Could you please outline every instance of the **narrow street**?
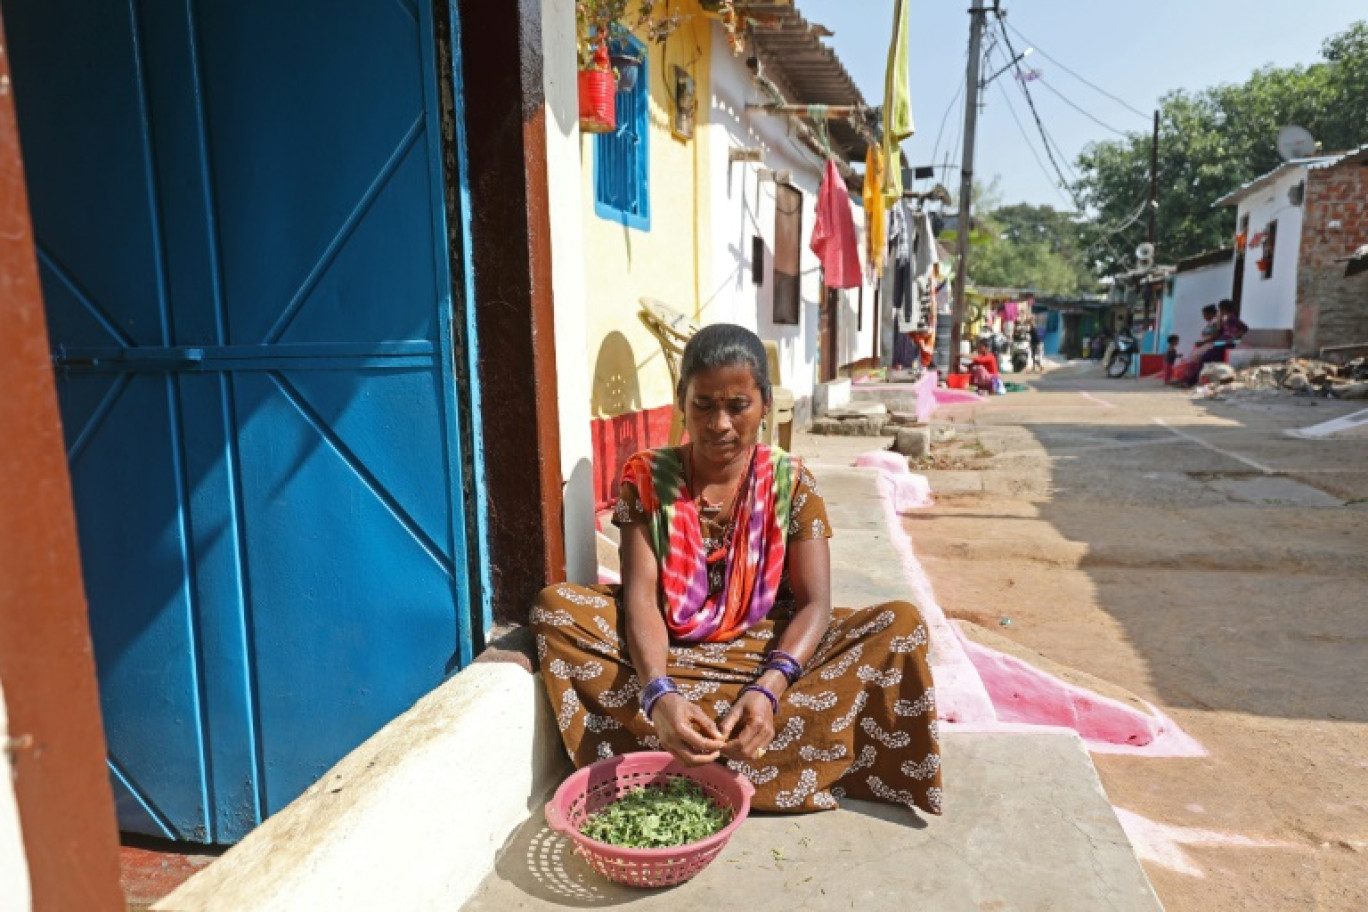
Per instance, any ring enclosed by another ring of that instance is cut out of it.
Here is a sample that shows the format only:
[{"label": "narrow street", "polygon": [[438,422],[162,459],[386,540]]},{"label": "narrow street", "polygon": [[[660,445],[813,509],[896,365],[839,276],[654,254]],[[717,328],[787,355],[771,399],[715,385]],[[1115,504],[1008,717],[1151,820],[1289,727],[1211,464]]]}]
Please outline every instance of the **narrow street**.
[{"label": "narrow street", "polygon": [[1255,909],[1361,910],[1368,907],[1368,620],[1368,571],[1363,538],[1368,481],[1363,439],[1310,442],[1283,433],[1356,411],[1362,404],[1244,393],[1225,401],[1194,400],[1151,381],[1108,381],[1093,367],[1070,366],[1030,382],[1033,390],[940,411],[935,420],[957,428],[928,471],[938,504],[905,520],[946,614],[984,627],[1054,661],[1130,691],[1165,711],[1210,752],[1197,760],[1093,754],[1103,782],[1162,901],[1171,912]]}]

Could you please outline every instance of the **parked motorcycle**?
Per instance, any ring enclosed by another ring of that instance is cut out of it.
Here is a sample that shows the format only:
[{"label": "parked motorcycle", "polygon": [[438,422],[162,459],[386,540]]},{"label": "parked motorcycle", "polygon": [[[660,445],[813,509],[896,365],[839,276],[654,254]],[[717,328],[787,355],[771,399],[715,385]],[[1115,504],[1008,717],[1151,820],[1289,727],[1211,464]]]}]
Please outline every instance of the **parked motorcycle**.
[{"label": "parked motorcycle", "polygon": [[1137,341],[1128,328],[1123,328],[1112,341],[1104,358],[1104,366],[1107,377],[1118,378],[1128,375],[1138,347]]},{"label": "parked motorcycle", "polygon": [[1005,335],[986,326],[980,330],[975,340],[976,344],[987,344],[989,352],[994,355],[998,363],[1000,372],[1005,372],[1009,369],[1010,361],[1008,354],[1010,345]]},{"label": "parked motorcycle", "polygon": [[1014,373],[1023,373],[1031,366],[1032,352],[1029,328],[1023,327],[1019,324],[1013,335],[1011,346],[1011,365]]}]

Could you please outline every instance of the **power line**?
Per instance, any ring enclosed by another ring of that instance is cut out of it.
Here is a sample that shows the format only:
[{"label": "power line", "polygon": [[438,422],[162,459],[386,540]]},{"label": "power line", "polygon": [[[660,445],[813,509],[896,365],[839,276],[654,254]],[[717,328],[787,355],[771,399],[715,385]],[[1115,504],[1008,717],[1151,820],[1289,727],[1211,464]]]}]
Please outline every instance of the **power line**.
[{"label": "power line", "polygon": [[[1018,79],[1028,104],[1030,111],[1044,142],[1046,154],[1059,180],[1061,186],[1066,187],[1074,201],[1075,208],[1081,212],[1083,207],[1072,187],[1065,178],[1051,148],[1048,137],[1031,94],[1024,80]],[[1020,61],[1002,24],[1001,16],[998,16],[998,23],[1008,49],[1011,63],[1017,74],[1021,73]]]},{"label": "power line", "polygon": [[[1069,157],[1064,151],[1062,147],[1042,121],[1039,126],[1044,139],[1059,157],[1063,168],[1068,174],[1070,185],[1076,184],[1078,180],[1078,175],[1070,162]],[[1023,82],[1019,86],[1024,96],[1030,101],[1030,95]]]},{"label": "power line", "polygon": [[1123,138],[1129,138],[1129,134],[1106,123],[1071,100],[1042,77],[1039,82],[1072,108],[1102,127]]},{"label": "power line", "polygon": [[[1008,27],[1037,52],[1072,76],[1092,89],[1124,107],[1138,116],[1147,120],[1152,116],[1139,110],[1122,99],[1091,82],[1049,54],[1014,26],[1008,23]],[[999,17],[1001,23],[1005,17]]]},{"label": "power line", "polygon": [[1075,205],[1075,201],[1071,200],[1062,187],[1057,184],[1056,180],[1049,172],[1034,146],[1011,101],[1010,94],[999,82],[999,90],[1005,102],[1010,115],[1022,136],[1024,143],[1043,174],[1055,190],[1068,205]]},{"label": "power line", "polygon": [[[999,85],[1010,114],[1037,164],[1060,196],[1073,205],[1081,217],[1083,208],[1056,165],[1055,178],[1051,177],[1035,148],[1011,101],[1010,94]],[[1119,260],[1125,257],[1111,244],[1111,238],[1121,233],[1144,214],[1148,201],[1143,199],[1137,208],[1121,223],[1110,228],[1098,225],[1090,228],[1098,234],[1088,246],[1079,251],[1081,256],[1100,246],[1105,245]],[[1048,152],[1051,146],[1058,150],[1058,145],[1038,117],[1036,122]],[[1029,102],[1030,97],[1023,84],[1022,89]],[[1129,239],[1123,233],[1121,237],[1129,243]],[[1064,193],[1067,187],[1070,194]]]},{"label": "power line", "polygon": [[931,160],[933,165],[940,149],[940,144],[948,117],[950,113],[963,93],[964,87],[961,83],[958,87],[954,95],[947,106],[943,114],[938,131],[931,156]]}]

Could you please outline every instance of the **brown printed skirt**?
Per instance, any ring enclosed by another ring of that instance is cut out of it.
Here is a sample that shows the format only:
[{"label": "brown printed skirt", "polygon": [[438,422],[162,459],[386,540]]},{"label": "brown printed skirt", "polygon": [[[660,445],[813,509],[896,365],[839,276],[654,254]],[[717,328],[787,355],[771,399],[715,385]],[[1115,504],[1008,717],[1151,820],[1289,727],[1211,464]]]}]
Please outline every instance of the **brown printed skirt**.
[{"label": "brown printed skirt", "polygon": [[[764,811],[803,812],[835,808],[842,797],[900,803],[935,815],[941,812],[941,774],[933,681],[927,662],[928,632],[916,607],[906,602],[888,602],[865,609],[835,608],[832,622],[802,677],[783,694],[775,723],[776,737],[757,764],[726,761],[755,784],[754,808]],[[643,685],[627,656],[619,587],[558,584],[542,591],[531,616],[541,671],[569,755],[578,768],[611,755],[661,749],[652,724],[641,711],[638,695]],[[770,644],[788,623],[783,608],[778,609],[733,642],[671,645],[667,670],[685,696],[721,720],[745,685],[754,682]]]}]

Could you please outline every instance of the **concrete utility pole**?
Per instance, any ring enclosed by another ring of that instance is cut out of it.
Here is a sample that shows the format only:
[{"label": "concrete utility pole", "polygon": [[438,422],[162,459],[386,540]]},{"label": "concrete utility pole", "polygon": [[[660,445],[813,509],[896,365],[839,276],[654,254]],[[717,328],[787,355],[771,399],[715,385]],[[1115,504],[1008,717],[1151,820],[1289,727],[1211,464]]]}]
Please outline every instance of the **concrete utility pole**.
[{"label": "concrete utility pole", "polygon": [[1153,130],[1150,169],[1150,185],[1148,231],[1147,240],[1153,245],[1156,241],[1157,195],[1157,177],[1158,155],[1159,125],[1159,111],[1155,110],[1153,118]]},{"label": "concrete utility pole", "polygon": [[966,304],[968,254],[971,225],[971,203],[975,136],[980,84],[982,39],[988,8],[985,0],[973,0],[973,6],[970,10],[971,22],[966,81],[965,121],[957,238],[957,256],[952,323],[949,373],[959,373],[961,340]]},{"label": "concrete utility pole", "polygon": [[[1157,262],[1156,232],[1157,218],[1157,183],[1159,120],[1159,110],[1154,111],[1150,169],[1150,188],[1148,208],[1148,224],[1147,239],[1151,246],[1151,262]],[[1144,324],[1147,328],[1152,314],[1156,313],[1158,308],[1158,289],[1152,281],[1146,285],[1146,298]],[[1156,334],[1154,344],[1158,353],[1160,341]]]}]

